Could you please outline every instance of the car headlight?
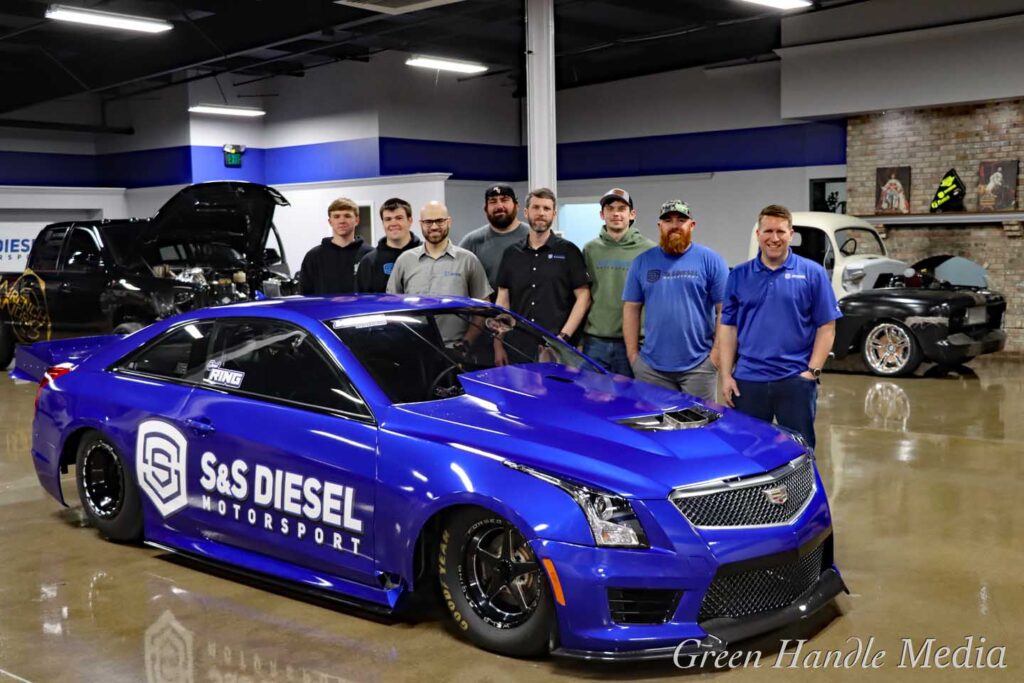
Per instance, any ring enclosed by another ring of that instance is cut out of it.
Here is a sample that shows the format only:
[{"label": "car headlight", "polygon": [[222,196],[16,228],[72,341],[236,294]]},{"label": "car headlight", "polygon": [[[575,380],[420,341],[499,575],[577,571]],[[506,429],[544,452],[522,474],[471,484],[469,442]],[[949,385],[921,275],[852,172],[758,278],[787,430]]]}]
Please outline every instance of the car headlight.
[{"label": "car headlight", "polygon": [[844,270],[842,277],[842,283],[845,290],[849,292],[859,291],[860,287],[860,283],[864,280],[866,274],[864,268],[854,267],[849,267]]},{"label": "car headlight", "polygon": [[581,508],[591,529],[596,545],[606,547],[637,548],[648,548],[649,544],[641,524],[630,504],[625,498],[609,492],[597,489],[509,461],[504,461],[505,465],[515,470],[528,474],[558,487],[570,495]]}]

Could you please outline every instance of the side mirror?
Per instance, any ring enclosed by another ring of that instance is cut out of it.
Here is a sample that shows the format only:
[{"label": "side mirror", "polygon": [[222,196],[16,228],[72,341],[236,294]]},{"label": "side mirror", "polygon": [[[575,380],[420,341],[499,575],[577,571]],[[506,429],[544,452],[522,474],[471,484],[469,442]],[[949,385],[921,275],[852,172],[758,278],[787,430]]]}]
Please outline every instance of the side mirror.
[{"label": "side mirror", "polygon": [[281,263],[281,257],[277,250],[272,248],[268,248],[264,250],[263,259],[266,266],[275,265]]}]

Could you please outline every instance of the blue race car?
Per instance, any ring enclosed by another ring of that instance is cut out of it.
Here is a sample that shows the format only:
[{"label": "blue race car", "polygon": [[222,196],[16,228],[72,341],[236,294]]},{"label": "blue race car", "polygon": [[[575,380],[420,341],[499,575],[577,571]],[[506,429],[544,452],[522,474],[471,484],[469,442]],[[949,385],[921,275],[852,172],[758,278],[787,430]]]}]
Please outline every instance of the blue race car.
[{"label": "blue race car", "polygon": [[84,511],[101,534],[114,541],[139,541],[377,610],[395,613],[420,596],[440,596],[455,630],[482,648],[512,656],[555,654],[588,659],[642,659],[724,649],[728,644],[809,616],[846,588],[833,562],[831,516],[812,451],[798,437],[720,406],[605,372],[561,340],[496,306],[459,298],[349,296],[266,300],[185,313],[130,334],[40,343],[18,349],[15,376],[40,379],[31,453],[43,488],[63,503],[60,475],[73,465]]}]

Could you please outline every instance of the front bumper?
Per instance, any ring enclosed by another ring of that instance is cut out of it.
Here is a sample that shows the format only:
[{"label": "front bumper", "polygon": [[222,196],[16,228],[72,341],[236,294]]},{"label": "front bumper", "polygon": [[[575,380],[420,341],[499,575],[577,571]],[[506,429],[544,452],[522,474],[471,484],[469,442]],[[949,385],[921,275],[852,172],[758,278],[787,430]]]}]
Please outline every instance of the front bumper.
[{"label": "front bumper", "polygon": [[[1001,329],[993,329],[985,332],[979,336],[975,337],[963,332],[955,332],[947,335],[935,336],[916,331],[921,342],[923,354],[928,360],[936,363],[950,365],[958,364],[981,355],[997,352],[1004,349],[1007,341],[1007,333]],[[944,333],[946,328],[941,328]]]},{"label": "front bumper", "polygon": [[554,650],[552,654],[559,657],[590,661],[609,661],[622,662],[655,660],[697,655],[704,652],[714,653],[727,651],[730,645],[810,617],[833,600],[840,592],[849,592],[835,567],[822,572],[817,582],[806,591],[793,603],[781,609],[741,619],[723,619],[706,622],[700,625],[708,632],[705,637],[687,639],[674,646],[652,648],[640,650],[614,651],[580,650],[561,648]]}]

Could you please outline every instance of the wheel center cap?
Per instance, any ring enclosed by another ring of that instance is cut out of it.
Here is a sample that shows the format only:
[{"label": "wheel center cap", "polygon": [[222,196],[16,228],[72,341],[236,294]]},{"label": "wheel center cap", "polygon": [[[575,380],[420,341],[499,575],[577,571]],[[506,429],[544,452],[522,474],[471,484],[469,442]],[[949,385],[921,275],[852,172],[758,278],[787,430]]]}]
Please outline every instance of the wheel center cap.
[{"label": "wheel center cap", "polygon": [[891,352],[895,351],[895,346],[890,344],[887,348],[888,351]]}]

